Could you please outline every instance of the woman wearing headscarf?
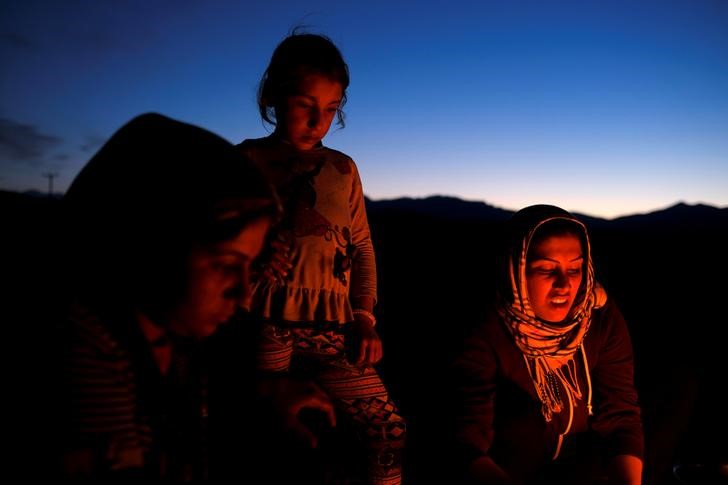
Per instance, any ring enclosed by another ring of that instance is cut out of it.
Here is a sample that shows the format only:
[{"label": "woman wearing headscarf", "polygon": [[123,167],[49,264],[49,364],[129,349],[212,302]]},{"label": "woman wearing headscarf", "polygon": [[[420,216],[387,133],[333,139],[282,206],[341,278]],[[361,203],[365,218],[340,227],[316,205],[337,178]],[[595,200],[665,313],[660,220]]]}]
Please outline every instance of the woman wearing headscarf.
[{"label": "woman wearing headscarf", "polygon": [[456,412],[455,435],[458,453],[467,481],[475,483],[601,483],[607,479],[612,483],[641,484],[643,433],[637,393],[634,386],[632,345],[626,324],[616,304],[595,280],[588,233],[584,224],[567,212],[555,206],[537,205],[521,209],[508,223],[497,297],[488,318],[465,340],[464,349],[455,362]]},{"label": "woman wearing headscarf", "polygon": [[[63,349],[60,405],[64,479],[110,483],[132,482],[197,483],[209,481],[208,374],[203,342],[247,304],[250,295],[249,280],[250,265],[261,250],[270,225],[279,217],[280,207],[277,197],[254,164],[238,154],[229,142],[204,129],[156,114],[139,115],[117,131],[81,171],[62,200],[67,233],[68,303],[58,329],[59,345]],[[322,391],[313,388],[282,403],[289,418],[307,406],[333,415],[333,409]]]}]

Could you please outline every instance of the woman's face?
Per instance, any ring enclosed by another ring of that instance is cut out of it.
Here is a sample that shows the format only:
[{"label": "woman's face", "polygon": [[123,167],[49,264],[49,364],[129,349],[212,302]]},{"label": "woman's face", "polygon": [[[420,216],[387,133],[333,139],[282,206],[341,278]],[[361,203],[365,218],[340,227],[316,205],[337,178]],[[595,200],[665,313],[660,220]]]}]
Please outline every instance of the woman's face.
[{"label": "woman's face", "polygon": [[577,294],[582,281],[584,260],[580,238],[572,234],[550,236],[530,246],[527,261],[526,275],[528,294],[531,305],[537,317],[545,321],[557,323],[563,321],[568,315]]},{"label": "woman's face", "polygon": [[250,298],[250,286],[249,275],[251,261],[257,257],[263,246],[266,234],[270,226],[270,220],[263,217],[250,223],[233,239],[208,246],[199,246],[192,250],[187,260],[186,277],[187,284],[181,299],[167,314],[167,328],[175,334],[194,337],[205,337],[213,334],[219,325],[227,321],[239,307],[248,305]]},{"label": "woman's face", "polygon": [[316,146],[326,135],[341,103],[343,92],[341,83],[320,74],[307,74],[297,88],[295,93],[283,100],[283,106],[276,109],[276,116],[278,124],[277,131],[284,139],[300,150],[309,150]]}]

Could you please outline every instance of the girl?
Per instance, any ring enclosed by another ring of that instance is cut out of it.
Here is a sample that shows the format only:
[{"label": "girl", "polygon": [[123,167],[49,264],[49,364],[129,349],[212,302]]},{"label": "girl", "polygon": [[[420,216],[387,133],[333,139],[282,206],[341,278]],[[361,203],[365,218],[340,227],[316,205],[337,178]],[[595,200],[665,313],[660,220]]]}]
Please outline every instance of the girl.
[{"label": "girl", "polygon": [[602,483],[600,477],[609,476],[609,483],[638,484],[642,469],[643,433],[637,394],[634,386],[632,348],[626,324],[617,306],[595,282],[586,227],[566,211],[552,206],[538,205],[521,209],[510,221],[498,296],[490,316],[466,342],[465,349],[455,363],[458,407],[456,427],[457,451],[470,481],[478,483]]},{"label": "girl", "polygon": [[323,146],[321,142],[334,119],[343,127],[343,107],[349,82],[348,68],[336,46],[328,38],[318,35],[293,33],[279,44],[261,81],[258,96],[259,109],[263,120],[275,126],[274,134],[262,139],[245,140],[238,146],[244,154],[258,163],[276,188],[284,204],[284,218],[273,231],[258,281],[254,283],[251,311],[264,323],[259,369],[272,372],[312,372],[316,380],[354,424],[369,453],[369,483],[395,484],[401,481],[400,451],[404,444],[405,424],[372,365],[382,358],[382,345],[375,329],[376,267],[360,179],[355,162],[345,154]]}]

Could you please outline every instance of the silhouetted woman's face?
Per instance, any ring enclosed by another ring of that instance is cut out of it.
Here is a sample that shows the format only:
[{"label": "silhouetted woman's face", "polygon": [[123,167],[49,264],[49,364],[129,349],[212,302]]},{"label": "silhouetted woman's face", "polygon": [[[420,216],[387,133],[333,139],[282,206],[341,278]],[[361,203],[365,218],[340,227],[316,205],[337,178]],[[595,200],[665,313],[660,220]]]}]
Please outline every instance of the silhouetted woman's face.
[{"label": "silhouetted woman's face", "polygon": [[316,146],[326,135],[341,103],[343,91],[340,83],[320,74],[310,74],[305,76],[294,94],[283,100],[283,106],[276,109],[276,117],[278,124],[277,133],[296,148],[300,150],[309,150]]},{"label": "silhouetted woman's face", "polygon": [[249,274],[251,261],[257,257],[263,246],[266,234],[271,224],[266,216],[247,224],[235,238],[208,246],[199,246],[192,250],[187,260],[186,277],[186,287],[177,303],[166,314],[167,328],[175,334],[194,337],[205,337],[213,334],[219,325],[229,320],[238,307],[248,305],[250,297],[250,287]]},{"label": "silhouetted woman's face", "polygon": [[566,234],[550,236],[533,244],[529,249],[527,260],[526,276],[529,301],[537,317],[542,320],[555,323],[563,321],[568,315],[577,294],[582,281],[584,260],[581,242],[577,235]]}]

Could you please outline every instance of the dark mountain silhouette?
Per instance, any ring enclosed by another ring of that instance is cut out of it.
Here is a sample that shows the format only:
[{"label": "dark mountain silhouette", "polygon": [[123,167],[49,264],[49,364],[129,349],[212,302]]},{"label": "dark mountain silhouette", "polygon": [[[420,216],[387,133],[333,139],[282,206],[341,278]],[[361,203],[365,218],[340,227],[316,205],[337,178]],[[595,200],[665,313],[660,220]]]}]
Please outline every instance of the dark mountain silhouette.
[{"label": "dark mountain silhouette", "polygon": [[[369,213],[377,213],[383,211],[417,215],[454,220],[462,220],[488,223],[505,221],[513,214],[513,210],[499,208],[480,201],[468,201],[450,196],[436,195],[422,198],[413,198],[407,197],[394,199],[378,200],[367,199],[367,209]],[[615,226],[620,225],[633,227],[646,226],[658,226],[662,224],[693,224],[707,227],[717,222],[728,220],[728,208],[719,208],[704,204],[690,204],[679,202],[669,207],[642,214],[634,214],[611,219],[602,218],[580,213],[574,214],[591,227]]]},{"label": "dark mountain silhouette", "polygon": [[[728,289],[724,279],[728,272],[728,209],[679,203],[666,209],[609,220],[581,215],[591,232],[597,278],[621,307],[629,325],[635,350],[636,377],[643,408],[647,445],[645,483],[675,484],[671,469],[677,462],[707,466],[728,460],[725,385],[726,363],[724,347],[728,339],[728,324],[723,307]],[[478,321],[494,290],[493,276],[501,226],[513,212],[481,203],[440,196],[421,199],[366,201],[378,264],[379,288],[377,313],[386,355],[379,369],[409,422],[407,460],[408,483],[447,483],[440,466],[448,397],[442,390],[447,388],[447,366],[464,333]],[[0,191],[0,217],[3,275],[14,291],[7,298],[21,312],[51,302],[64,278],[57,270],[59,236],[65,229],[58,224],[60,203],[58,199]],[[33,327],[34,336],[42,335],[42,327]]]},{"label": "dark mountain silhouette", "polygon": [[695,228],[704,228],[710,230],[711,227],[728,225],[728,208],[717,208],[712,206],[701,204],[696,204],[692,205],[681,202],[667,208],[651,212],[646,214],[642,214],[626,216],[615,219],[612,223],[628,227],[636,228],[641,226],[644,228],[648,227],[657,228],[666,225],[679,225],[683,227],[687,226]]},{"label": "dark mountain silhouette", "polygon": [[372,212],[384,211],[396,213],[409,213],[438,218],[462,221],[506,221],[513,212],[495,207],[483,202],[467,201],[458,198],[447,196],[432,196],[424,198],[403,198],[373,201],[367,199],[367,211]]}]

